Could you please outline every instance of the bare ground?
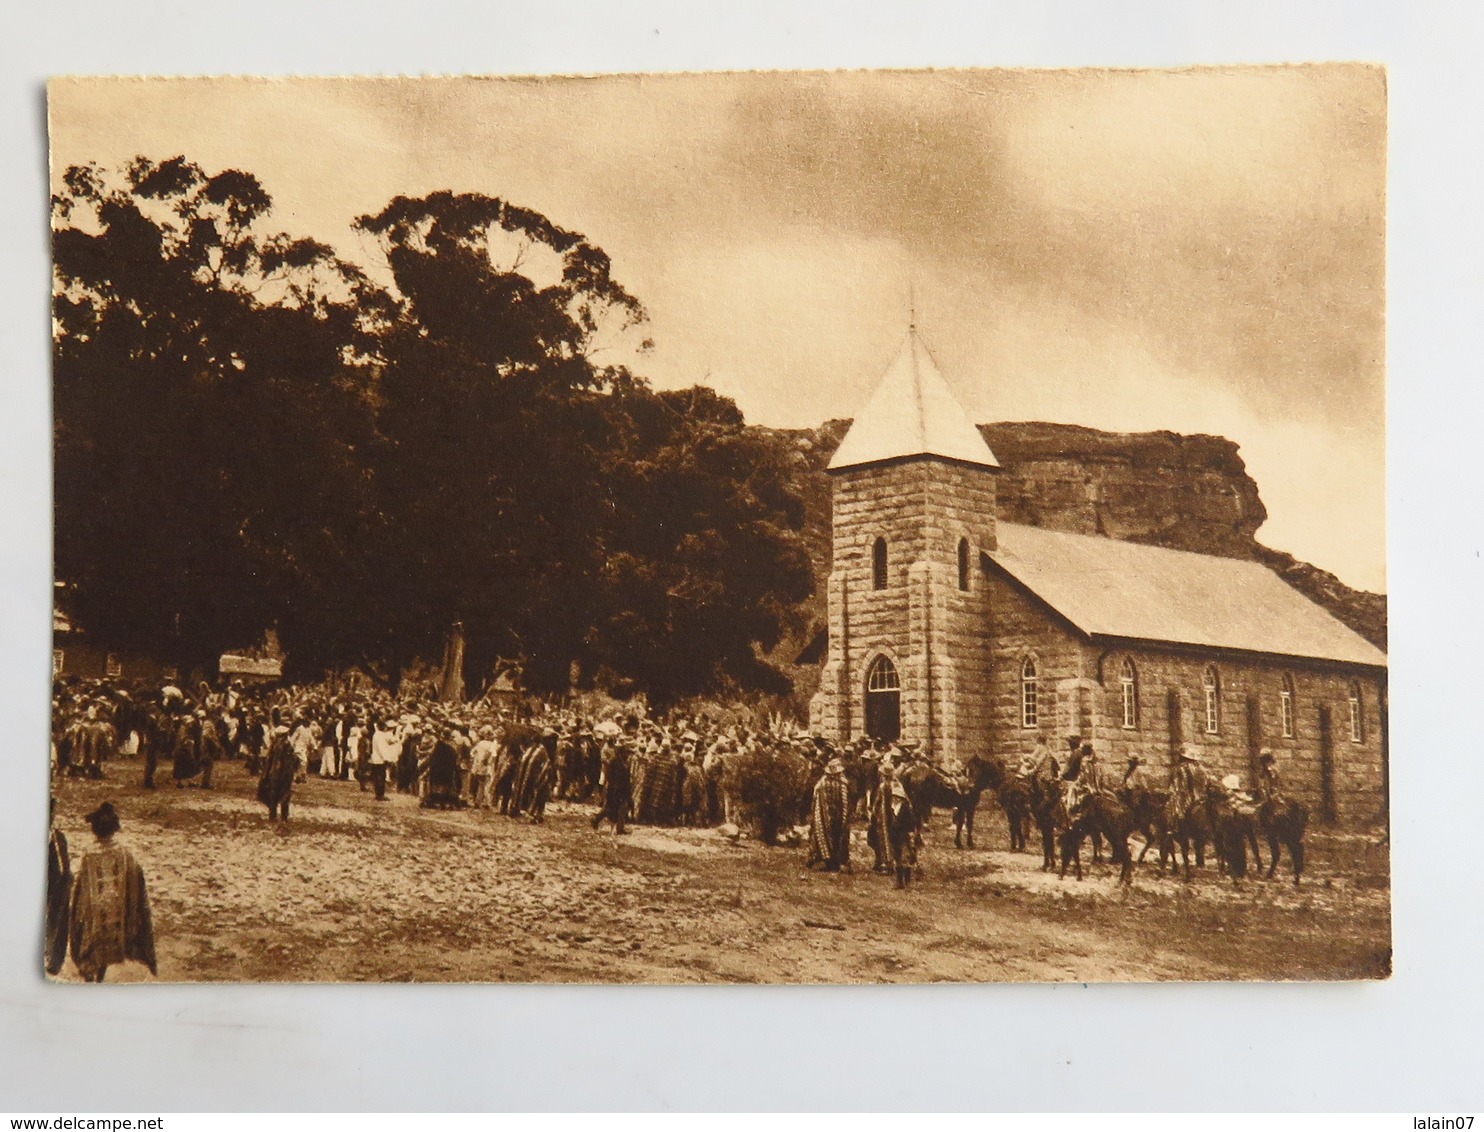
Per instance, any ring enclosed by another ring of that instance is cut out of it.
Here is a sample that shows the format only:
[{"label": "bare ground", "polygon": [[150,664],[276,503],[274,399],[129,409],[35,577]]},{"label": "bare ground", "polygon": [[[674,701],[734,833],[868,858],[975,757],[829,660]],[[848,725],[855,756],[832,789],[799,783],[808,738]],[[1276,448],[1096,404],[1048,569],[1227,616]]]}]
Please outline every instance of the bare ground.
[{"label": "bare ground", "polygon": [[[426,812],[404,795],[379,803],[352,783],[309,781],[296,787],[291,823],[271,825],[241,765],[220,764],[216,790],[176,789],[165,774],[157,792],[138,788],[138,764],[113,763],[108,781],[59,783],[57,818],[77,859],[93,840],[80,816],[106,798],[114,801],[151,889],[161,981],[789,982],[1096,981],[1377,978],[1391,971],[1388,854],[1372,837],[1319,830],[1311,834],[1309,871],[1297,890],[1287,872],[1237,888],[1207,867],[1192,883],[1161,875],[1151,861],[1138,869],[1132,891],[1119,891],[1112,866],[1094,865],[1082,883],[1040,873],[1040,854],[1004,853],[1004,818],[987,802],[979,815],[979,849],[956,851],[946,814],[934,818],[921,858],[921,882],[904,894],[870,871],[870,851],[858,841],[851,875],[804,870],[802,849],[730,843],[712,831],[638,828],[623,838],[589,829],[590,807],[553,803],[544,826],[474,811]],[[109,973],[109,982],[149,978],[130,963]],[[78,978],[69,960],[61,978]]]}]

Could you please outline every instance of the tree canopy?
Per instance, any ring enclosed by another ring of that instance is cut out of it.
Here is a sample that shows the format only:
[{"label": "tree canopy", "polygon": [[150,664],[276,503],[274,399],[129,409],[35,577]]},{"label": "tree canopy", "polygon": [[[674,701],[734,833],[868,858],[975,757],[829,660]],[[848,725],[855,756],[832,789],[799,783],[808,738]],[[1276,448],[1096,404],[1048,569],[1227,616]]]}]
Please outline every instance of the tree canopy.
[{"label": "tree canopy", "polygon": [[355,224],[379,244],[389,282],[383,288],[321,244],[267,230],[271,198],[252,175],[231,169],[211,176],[182,157],[159,163],[140,158],[114,178],[91,166],[70,169],[55,200],[57,575],[76,585],[78,619],[105,641],[204,660],[275,625],[300,672],[367,661],[395,671],[416,657],[436,658],[451,623],[465,626],[473,683],[500,657],[521,659],[529,686],[548,691],[596,681],[640,687],[657,700],[734,689],[783,690],[787,682],[758,655],[778,641],[813,585],[799,533],[804,508],[789,486],[789,452],[768,434],[747,428],[735,404],[705,388],[658,393],[623,365],[601,358],[646,351],[644,306],[615,280],[603,249],[535,212],[479,193],[400,198]]},{"label": "tree canopy", "polygon": [[114,179],[92,166],[70,168],[54,201],[56,570],[75,590],[80,621],[102,640],[204,663],[228,646],[255,640],[274,622],[309,660],[336,629],[334,612],[311,600],[329,578],[355,573],[354,538],[370,502],[360,454],[374,435],[371,352],[392,311],[386,295],[322,244],[265,230],[270,198],[253,176],[230,170],[212,176],[179,157],[159,163],[139,158]]}]

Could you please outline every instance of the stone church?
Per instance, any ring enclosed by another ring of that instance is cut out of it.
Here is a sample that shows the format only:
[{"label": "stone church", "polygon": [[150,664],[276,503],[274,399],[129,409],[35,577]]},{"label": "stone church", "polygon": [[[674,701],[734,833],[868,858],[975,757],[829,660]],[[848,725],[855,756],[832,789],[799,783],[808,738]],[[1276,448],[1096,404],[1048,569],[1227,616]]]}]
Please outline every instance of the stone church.
[{"label": "stone church", "polygon": [[1092,739],[1106,763],[1120,769],[1135,752],[1159,773],[1183,745],[1196,745],[1208,770],[1253,780],[1260,750],[1272,749],[1289,789],[1325,821],[1367,822],[1385,811],[1387,790],[1386,655],[1261,564],[1003,522],[996,515],[996,458],[949,388],[914,329],[832,458],[833,563],[828,585],[828,655],[811,713],[815,730],[841,744],[861,736],[919,741],[933,757],[953,762],[984,752],[1012,761],[1044,741],[1060,754],[1070,733]]}]

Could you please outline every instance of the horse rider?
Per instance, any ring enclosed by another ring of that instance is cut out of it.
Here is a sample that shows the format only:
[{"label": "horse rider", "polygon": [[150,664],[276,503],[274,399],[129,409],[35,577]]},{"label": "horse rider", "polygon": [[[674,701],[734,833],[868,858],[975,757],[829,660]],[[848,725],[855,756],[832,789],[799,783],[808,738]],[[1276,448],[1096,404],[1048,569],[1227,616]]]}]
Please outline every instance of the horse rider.
[{"label": "horse rider", "polygon": [[1151,788],[1148,771],[1141,756],[1135,753],[1128,756],[1126,767],[1121,785],[1123,791],[1127,794],[1145,792]]},{"label": "horse rider", "polygon": [[1062,778],[1066,781],[1074,781],[1080,776],[1082,738],[1079,733],[1071,733],[1066,738],[1068,749],[1066,759],[1066,764],[1062,769]]},{"label": "horse rider", "polygon": [[1078,784],[1089,794],[1102,793],[1111,794],[1112,792],[1108,777],[1103,768],[1094,745],[1091,741],[1084,741],[1080,746],[1081,765],[1077,779]]},{"label": "horse rider", "polygon": [[1284,801],[1282,778],[1277,768],[1275,755],[1271,749],[1265,748],[1260,752],[1259,763],[1260,767],[1257,784],[1257,792],[1261,802],[1277,807]]},{"label": "horse rider", "polygon": [[1182,818],[1206,800],[1209,780],[1201,761],[1201,751],[1193,745],[1187,745],[1181,750],[1171,779],[1169,797],[1169,813],[1176,819]]}]

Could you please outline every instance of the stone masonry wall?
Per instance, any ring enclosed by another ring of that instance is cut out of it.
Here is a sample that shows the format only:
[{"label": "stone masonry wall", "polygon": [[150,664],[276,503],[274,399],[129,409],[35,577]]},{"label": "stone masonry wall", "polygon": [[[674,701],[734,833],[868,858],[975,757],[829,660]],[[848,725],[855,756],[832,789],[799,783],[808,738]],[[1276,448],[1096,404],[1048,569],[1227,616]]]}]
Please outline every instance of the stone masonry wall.
[{"label": "stone masonry wall", "polygon": [[[981,556],[994,548],[995,474],[931,459],[848,470],[834,477],[833,567],[827,591],[830,624],[829,655],[812,709],[813,724],[841,744],[864,734],[866,669],[877,655],[887,655],[900,674],[903,737],[923,742],[933,756],[952,762],[986,751],[1013,762],[1042,740],[1060,755],[1069,732],[1093,737],[1109,767],[1121,773],[1129,754],[1138,752],[1159,776],[1167,771],[1175,741],[1195,743],[1212,774],[1238,773],[1250,785],[1259,748],[1272,748],[1289,789],[1320,820],[1325,808],[1323,781],[1328,775],[1336,818],[1345,825],[1369,822],[1384,810],[1383,721],[1384,675],[1307,663],[1204,657],[1152,646],[1112,649],[1090,642]],[[1039,711],[1035,727],[1023,727],[1021,671],[1027,655],[1036,658]],[[1137,726],[1122,727],[1121,665],[1125,656],[1136,666]],[[1205,732],[1204,672],[1214,662],[1219,676],[1220,723],[1215,734]],[[888,586],[880,592],[872,587],[872,545],[878,536],[888,542]],[[1285,673],[1294,682],[1294,736],[1283,736],[1280,694]],[[1349,700],[1352,680],[1361,686],[1362,740],[1351,740]],[[958,542],[970,540],[969,591],[958,587]],[[1327,773],[1321,757],[1320,707],[1330,716],[1330,765]],[[1179,722],[1171,723],[1171,691]]]},{"label": "stone masonry wall", "polygon": [[[1094,733],[1104,758],[1121,773],[1129,754],[1138,753],[1161,775],[1168,769],[1171,744],[1170,689],[1177,691],[1180,715],[1178,734],[1201,749],[1204,766],[1215,776],[1236,773],[1249,787],[1255,780],[1257,753],[1264,747],[1272,749],[1288,793],[1304,802],[1317,820],[1323,812],[1320,712],[1327,707],[1330,718],[1331,775],[1335,815],[1343,824],[1364,824],[1384,811],[1382,680],[1373,674],[1320,668],[1296,660],[1289,663],[1230,658],[1208,659],[1149,648],[1109,650],[1086,645],[1084,663],[1096,682],[1098,710]],[[1138,706],[1136,727],[1124,728],[1120,676],[1125,656],[1134,663]],[[1215,668],[1218,679],[1217,732],[1206,730],[1205,675],[1208,665]],[[1284,736],[1281,700],[1285,674],[1293,683],[1293,736]],[[1352,684],[1360,686],[1361,741],[1352,741],[1349,703]]]},{"label": "stone masonry wall", "polygon": [[[1043,608],[993,567],[980,575],[990,595],[992,644],[986,677],[991,711],[990,738],[986,750],[1011,764],[1043,742],[1060,756],[1068,733],[1086,734],[1086,722],[1076,710],[1077,702],[1067,691],[1084,680],[1084,650],[1073,632],[1045,612]],[[1038,707],[1036,725],[1027,728],[1023,723],[1022,677],[1026,658],[1035,658]]]},{"label": "stone masonry wall", "polygon": [[[834,476],[833,567],[828,588],[831,633],[829,657],[812,711],[814,725],[840,743],[865,733],[865,674],[876,655],[887,655],[900,676],[903,738],[923,743],[935,755],[956,758],[961,750],[982,749],[988,730],[988,701],[978,677],[989,663],[988,590],[978,569],[979,555],[994,547],[994,472],[928,459],[849,470]],[[883,591],[873,589],[872,547],[879,536],[888,544],[888,585]],[[959,590],[958,549],[961,538],[969,541],[969,590]]]},{"label": "stone masonry wall", "polygon": [[[1322,668],[1296,661],[1285,663],[1229,658],[1210,659],[1149,647],[1111,649],[1085,640],[997,571],[990,569],[995,638],[987,680],[993,706],[991,752],[1012,762],[1043,740],[1061,757],[1069,731],[1092,737],[1106,766],[1121,775],[1129,755],[1138,753],[1159,779],[1169,772],[1173,740],[1199,746],[1205,767],[1216,777],[1235,772],[1249,785],[1253,784],[1257,751],[1272,748],[1287,789],[1319,820],[1323,810],[1320,708],[1329,709],[1334,814],[1342,824],[1357,825],[1373,821],[1385,808],[1383,753],[1383,679],[1371,673]],[[1021,726],[1021,666],[1027,654],[1037,657],[1039,694],[1044,706],[1035,729]],[[1132,660],[1136,678],[1136,725],[1123,727],[1121,672],[1124,658]],[[1206,732],[1204,677],[1209,663],[1218,674],[1218,730]],[[1293,681],[1295,734],[1283,735],[1281,700],[1285,674]],[[1361,741],[1351,740],[1349,699],[1352,682],[1360,684],[1362,713]],[[1179,722],[1171,727],[1171,691],[1178,705]]]}]

